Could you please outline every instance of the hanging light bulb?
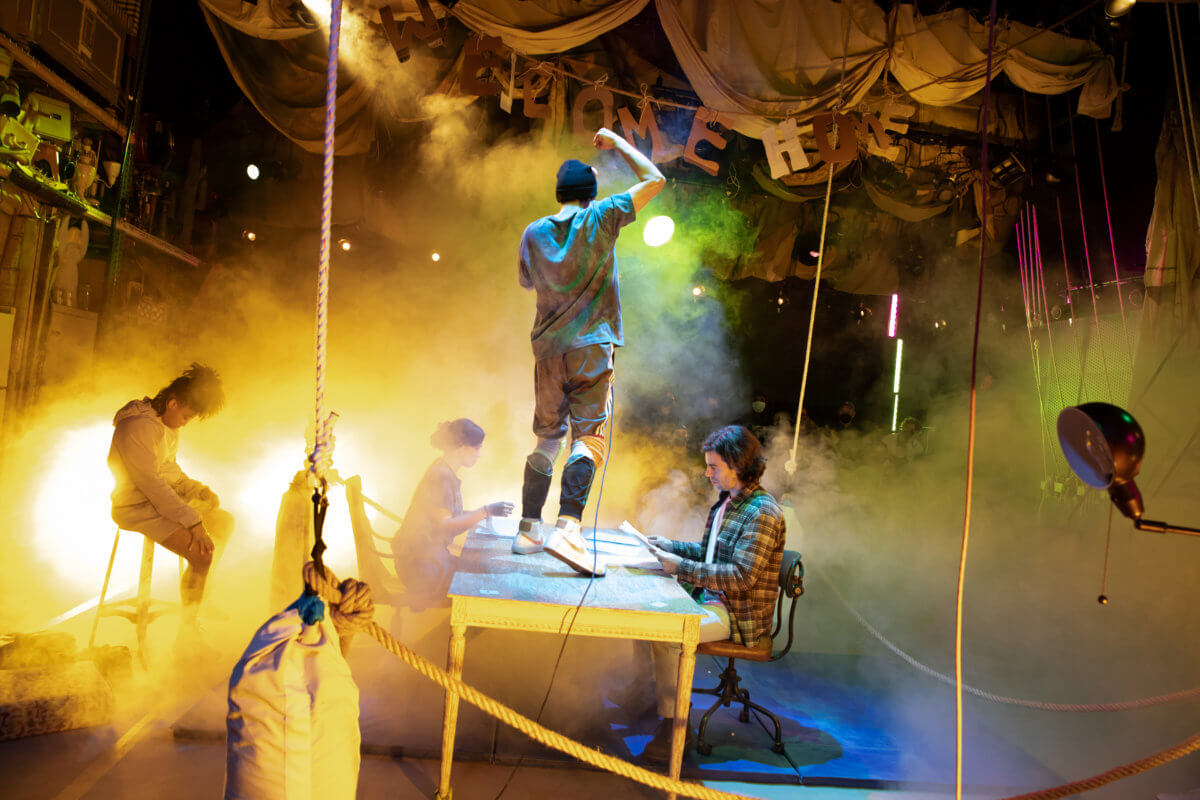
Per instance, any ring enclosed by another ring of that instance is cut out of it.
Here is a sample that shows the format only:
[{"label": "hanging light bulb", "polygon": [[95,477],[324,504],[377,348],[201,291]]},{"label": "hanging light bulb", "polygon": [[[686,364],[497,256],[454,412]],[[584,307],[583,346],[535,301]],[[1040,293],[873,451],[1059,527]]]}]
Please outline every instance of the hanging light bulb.
[{"label": "hanging light bulb", "polygon": [[250,180],[255,181],[260,177],[260,169],[258,165],[254,163],[251,163],[246,166],[246,174]]}]

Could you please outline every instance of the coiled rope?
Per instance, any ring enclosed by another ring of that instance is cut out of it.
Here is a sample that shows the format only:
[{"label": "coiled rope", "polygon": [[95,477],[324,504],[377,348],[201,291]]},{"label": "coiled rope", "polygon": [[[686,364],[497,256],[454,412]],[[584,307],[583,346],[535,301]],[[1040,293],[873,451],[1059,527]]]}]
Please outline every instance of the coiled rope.
[{"label": "coiled rope", "polygon": [[326,566],[322,581],[314,562],[307,562],[303,571],[305,584],[327,604],[331,618],[340,633],[365,632],[415,670],[441,687],[542,744],[560,751],[582,762],[659,790],[701,800],[745,800],[746,796],[721,791],[700,785],[673,779],[603,753],[547,728],[482,693],[418,655],[393,637],[373,619],[374,606],[368,584],[351,579],[338,582],[336,577]]}]

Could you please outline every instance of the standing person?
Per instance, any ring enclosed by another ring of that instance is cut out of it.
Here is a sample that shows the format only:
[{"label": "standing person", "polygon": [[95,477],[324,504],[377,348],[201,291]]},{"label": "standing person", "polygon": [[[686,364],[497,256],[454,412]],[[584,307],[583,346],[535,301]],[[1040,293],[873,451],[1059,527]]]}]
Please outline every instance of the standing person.
[{"label": "standing person", "polygon": [[181,578],[181,644],[198,638],[197,617],[210,569],[233,530],[233,516],[220,507],[219,497],[207,486],[187,476],[176,462],[180,429],[197,416],[204,419],[218,412],[224,404],[224,392],[220,376],[210,368],[195,362],[154,397],[130,401],[117,412],[107,463],[115,479],[111,516],[120,528],[141,533],[185,559],[188,565]]},{"label": "standing person", "polygon": [[[607,453],[605,426],[611,413],[614,349],[624,345],[616,261],[614,249],[619,232],[665,186],[665,178],[652,162],[620,136],[602,127],[592,141],[598,150],[616,149],[636,175],[637,182],[626,191],[598,201],[596,169],[575,159],[564,161],[557,173],[556,200],[563,205],[556,214],[535,220],[524,231],[519,248],[519,281],[524,288],[537,291],[536,316],[531,334],[536,402],[533,427],[537,442],[524,467],[521,522],[513,546],[514,553],[525,554],[544,550],[584,574],[604,575],[604,566],[587,549],[579,526],[592,482]],[[569,423],[572,437],[570,454],[562,475],[558,520],[549,536],[541,528],[541,517],[554,469]]]},{"label": "standing person", "polygon": [[509,516],[514,508],[512,503],[499,501],[464,512],[459,470],[474,466],[480,455],[485,433],[477,424],[465,417],[454,420],[441,423],[431,437],[431,444],[443,453],[428,468],[415,489],[408,510],[392,544],[396,573],[409,593],[410,605],[425,607],[443,599],[454,571],[454,558],[448,550],[453,539],[491,516]]},{"label": "standing person", "polygon": [[[781,506],[758,484],[767,464],[760,443],[747,428],[729,425],[710,434],[701,445],[706,465],[705,475],[720,495],[710,510],[701,543],[675,541],[658,536],[649,537],[664,571],[695,587],[694,595],[705,609],[705,619],[701,621],[700,643],[726,639],[745,646],[753,646],[761,636],[771,632],[786,532]],[[681,646],[656,642],[651,648],[660,723],[642,755],[647,760],[665,762],[669,756],[675,713],[688,714],[688,709],[674,708]]]}]

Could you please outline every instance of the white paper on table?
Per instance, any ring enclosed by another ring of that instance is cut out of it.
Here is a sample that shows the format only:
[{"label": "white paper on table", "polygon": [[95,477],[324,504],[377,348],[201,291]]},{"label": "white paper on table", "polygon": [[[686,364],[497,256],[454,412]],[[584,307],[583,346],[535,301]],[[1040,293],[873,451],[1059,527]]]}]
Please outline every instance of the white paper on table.
[{"label": "white paper on table", "polygon": [[515,536],[518,530],[519,518],[515,516],[503,517],[489,516],[485,517],[483,521],[476,526],[475,530],[481,533],[509,536]]}]

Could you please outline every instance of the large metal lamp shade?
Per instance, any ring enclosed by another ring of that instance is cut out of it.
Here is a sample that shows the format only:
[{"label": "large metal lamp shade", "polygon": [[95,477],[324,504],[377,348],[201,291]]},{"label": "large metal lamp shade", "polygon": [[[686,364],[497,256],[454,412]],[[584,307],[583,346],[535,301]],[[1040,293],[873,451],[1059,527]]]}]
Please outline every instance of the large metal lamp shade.
[{"label": "large metal lamp shade", "polygon": [[1107,489],[1114,502],[1125,516],[1138,521],[1144,512],[1142,499],[1133,479],[1137,474],[1145,450],[1145,440],[1141,427],[1127,411],[1107,403],[1093,402],[1063,409],[1057,420],[1059,442],[1069,466],[1084,483],[1095,488]]}]

